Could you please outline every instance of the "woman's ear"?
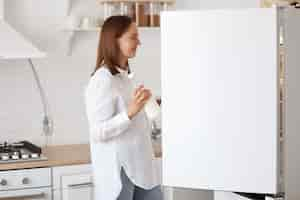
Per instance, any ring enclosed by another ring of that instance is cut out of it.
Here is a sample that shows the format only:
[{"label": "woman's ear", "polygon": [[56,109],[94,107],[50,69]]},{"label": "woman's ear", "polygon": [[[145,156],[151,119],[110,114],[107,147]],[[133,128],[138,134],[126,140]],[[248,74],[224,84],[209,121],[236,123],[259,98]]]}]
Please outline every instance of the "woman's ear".
[{"label": "woman's ear", "polygon": [[117,46],[120,50],[120,44],[121,42],[119,37],[116,41],[117,41]]}]

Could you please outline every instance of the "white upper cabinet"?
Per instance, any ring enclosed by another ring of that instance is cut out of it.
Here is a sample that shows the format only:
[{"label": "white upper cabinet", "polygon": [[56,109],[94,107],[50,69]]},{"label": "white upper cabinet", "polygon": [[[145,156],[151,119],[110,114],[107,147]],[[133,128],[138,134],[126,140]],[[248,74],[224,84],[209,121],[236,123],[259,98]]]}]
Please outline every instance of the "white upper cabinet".
[{"label": "white upper cabinet", "polygon": [[218,10],[198,11],[172,11],[163,13],[161,22],[162,58],[162,110],[163,140],[162,144],[163,154],[163,184],[168,186],[256,193],[267,193],[274,194],[279,192],[279,66],[279,32],[278,13],[277,9],[260,9]]}]

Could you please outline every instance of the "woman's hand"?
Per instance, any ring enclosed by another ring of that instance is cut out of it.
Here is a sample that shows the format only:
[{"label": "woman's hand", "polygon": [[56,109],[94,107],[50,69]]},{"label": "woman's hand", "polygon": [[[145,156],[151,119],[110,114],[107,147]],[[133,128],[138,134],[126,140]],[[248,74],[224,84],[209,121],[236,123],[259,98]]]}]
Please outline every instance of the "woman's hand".
[{"label": "woman's hand", "polygon": [[146,103],[150,98],[152,95],[150,91],[151,90],[145,89],[143,85],[140,85],[134,92],[133,97],[128,106],[127,112],[129,119],[131,119],[143,108]]}]

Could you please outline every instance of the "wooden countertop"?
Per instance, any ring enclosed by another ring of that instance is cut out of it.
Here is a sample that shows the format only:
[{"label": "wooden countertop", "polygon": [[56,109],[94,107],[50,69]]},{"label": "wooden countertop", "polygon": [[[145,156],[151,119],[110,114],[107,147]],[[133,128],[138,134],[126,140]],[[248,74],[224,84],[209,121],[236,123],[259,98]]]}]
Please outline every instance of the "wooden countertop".
[{"label": "wooden countertop", "polygon": [[[69,165],[88,164],[91,162],[90,157],[90,149],[89,144],[72,144],[70,145],[56,145],[44,147],[42,151],[44,155],[48,158],[48,160],[42,161],[36,161],[24,162],[14,163],[0,164],[0,171],[6,170],[23,169],[43,167],[49,167]],[[162,155],[160,146],[158,143],[154,143],[153,145],[155,153],[155,157],[161,157],[161,154]]]}]

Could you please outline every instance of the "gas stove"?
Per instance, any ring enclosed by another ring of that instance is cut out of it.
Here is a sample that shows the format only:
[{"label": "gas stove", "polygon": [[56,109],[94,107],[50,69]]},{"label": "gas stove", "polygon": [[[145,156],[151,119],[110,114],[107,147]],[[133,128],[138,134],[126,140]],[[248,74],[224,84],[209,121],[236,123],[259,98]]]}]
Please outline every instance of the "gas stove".
[{"label": "gas stove", "polygon": [[27,141],[20,141],[22,142],[10,143],[5,142],[1,144],[0,145],[0,164],[7,163],[21,162],[34,161],[38,161],[47,160],[47,159],[42,153],[42,149],[39,147]]}]

